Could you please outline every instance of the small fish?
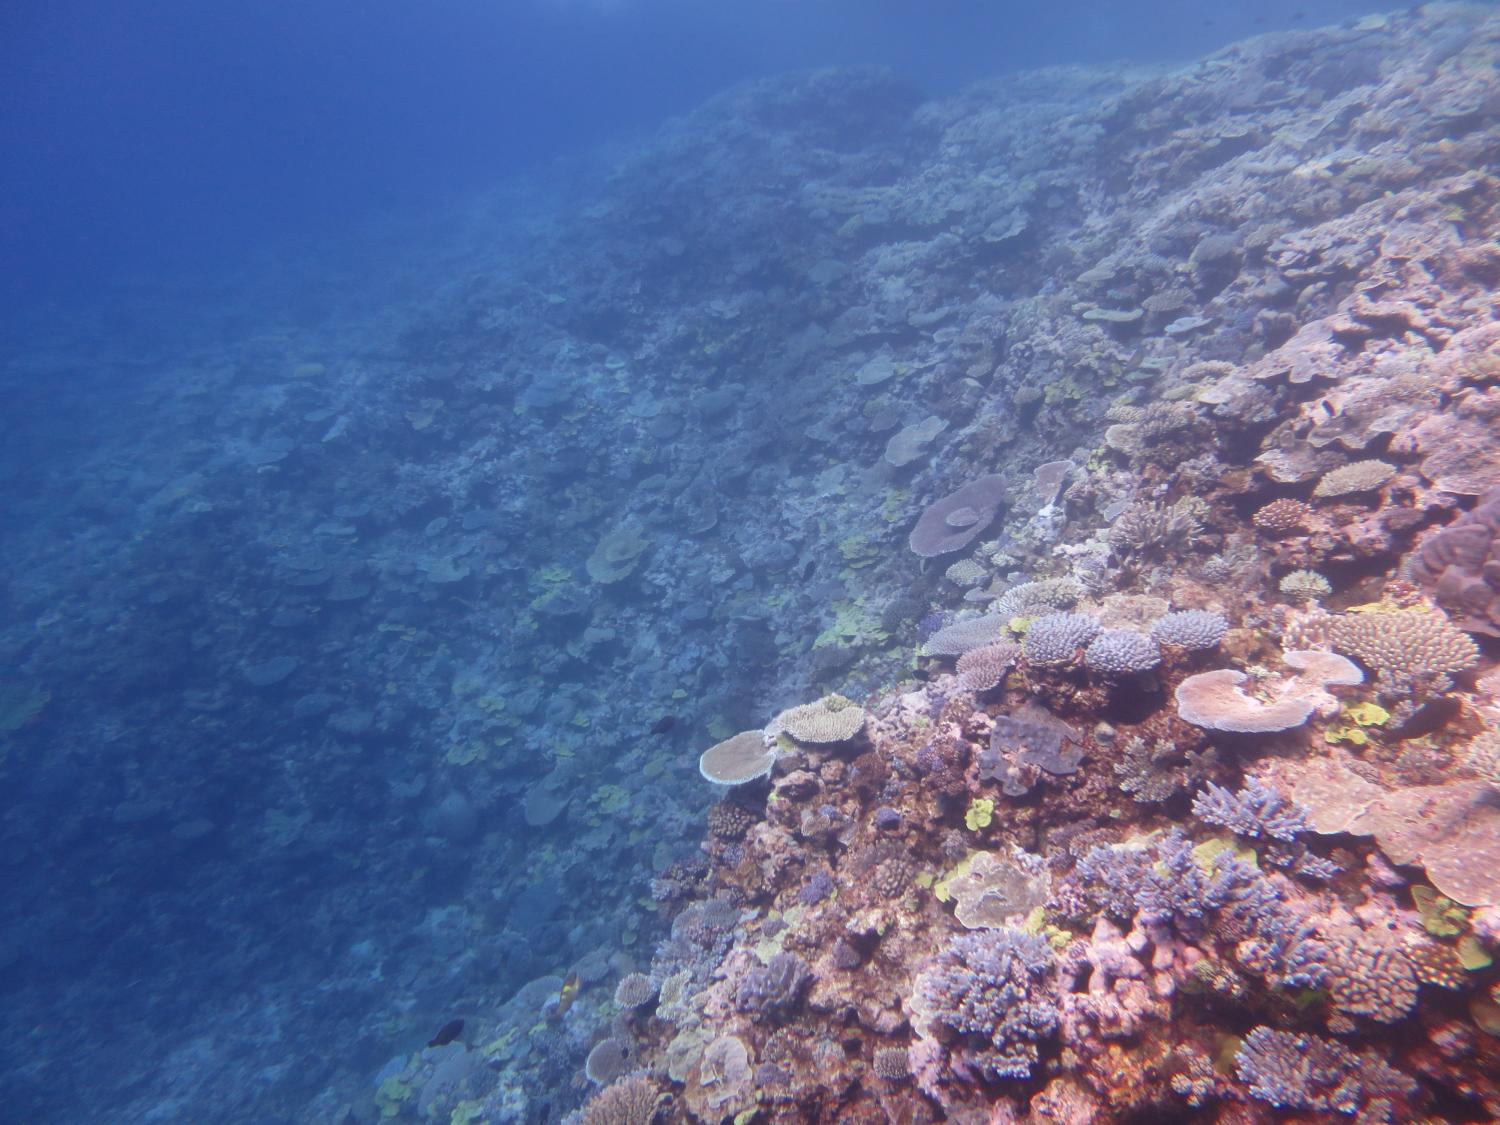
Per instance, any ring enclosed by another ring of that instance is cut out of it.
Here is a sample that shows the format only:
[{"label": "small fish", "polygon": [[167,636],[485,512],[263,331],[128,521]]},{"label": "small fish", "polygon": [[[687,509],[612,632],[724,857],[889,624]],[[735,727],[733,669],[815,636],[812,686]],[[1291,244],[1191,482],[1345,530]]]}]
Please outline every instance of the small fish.
[{"label": "small fish", "polygon": [[659,718],[651,727],[649,732],[653,735],[659,735],[667,733],[675,726],[676,716],[671,714]]},{"label": "small fish", "polygon": [[579,991],[579,980],[577,972],[573,972],[567,977],[562,986],[555,1002],[549,1005],[546,1016],[551,1023],[561,1020],[576,998]]},{"label": "small fish", "polygon": [[465,1025],[464,1019],[456,1018],[445,1024],[427,1044],[429,1048],[445,1046],[453,1042],[462,1032]]}]

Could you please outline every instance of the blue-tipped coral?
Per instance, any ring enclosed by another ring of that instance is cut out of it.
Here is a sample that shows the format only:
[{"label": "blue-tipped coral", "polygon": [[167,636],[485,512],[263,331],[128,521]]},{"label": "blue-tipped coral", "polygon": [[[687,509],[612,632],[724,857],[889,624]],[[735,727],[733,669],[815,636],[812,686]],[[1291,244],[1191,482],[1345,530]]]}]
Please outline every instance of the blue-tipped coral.
[{"label": "blue-tipped coral", "polygon": [[1193,802],[1193,813],[1200,819],[1212,824],[1227,828],[1241,836],[1289,841],[1310,828],[1307,811],[1287,799],[1276,789],[1251,779],[1237,793],[1210,782]]},{"label": "blue-tipped coral", "polygon": [[1044,986],[1055,964],[1052,949],[1043,937],[1011,928],[970,933],[953,939],[920,975],[908,1004],[914,1028],[921,1039],[942,1041],[948,1048],[950,1069],[959,1076],[981,1075],[988,1079],[1027,1078],[1039,1056],[1038,1043],[1056,1031],[1059,1015],[1057,1005]]},{"label": "blue-tipped coral", "polygon": [[1397,1120],[1393,1100],[1407,1096],[1416,1088],[1413,1080],[1369,1054],[1357,1054],[1337,1041],[1262,1027],[1255,1027],[1243,1040],[1235,1059],[1236,1073],[1254,1097],[1279,1107],[1361,1115],[1363,1121]]}]

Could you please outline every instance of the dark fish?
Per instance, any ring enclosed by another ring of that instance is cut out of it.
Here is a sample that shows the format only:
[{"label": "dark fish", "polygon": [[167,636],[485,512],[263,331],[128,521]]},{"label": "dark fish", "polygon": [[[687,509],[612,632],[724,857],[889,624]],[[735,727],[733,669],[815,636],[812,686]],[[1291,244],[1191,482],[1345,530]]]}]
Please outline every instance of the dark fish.
[{"label": "dark fish", "polygon": [[653,735],[658,735],[666,733],[674,727],[676,720],[676,716],[669,714],[659,718],[651,727],[649,732]]},{"label": "dark fish", "polygon": [[464,1019],[456,1018],[445,1024],[427,1044],[429,1048],[445,1046],[454,1041],[462,1033],[465,1023]]}]

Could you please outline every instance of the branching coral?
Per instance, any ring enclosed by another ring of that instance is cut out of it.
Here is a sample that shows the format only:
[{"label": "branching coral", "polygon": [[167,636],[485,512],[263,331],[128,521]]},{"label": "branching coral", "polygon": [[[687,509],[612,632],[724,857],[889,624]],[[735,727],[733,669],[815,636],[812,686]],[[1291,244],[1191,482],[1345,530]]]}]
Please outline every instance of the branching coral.
[{"label": "branching coral", "polygon": [[1200,819],[1248,837],[1290,841],[1309,828],[1306,811],[1288,800],[1277,790],[1252,779],[1239,792],[1234,793],[1211,782],[1194,800],[1193,812]]},{"label": "branching coral", "polygon": [[1151,634],[1159,643],[1191,651],[1212,649],[1222,641],[1228,629],[1228,622],[1222,615],[1206,610],[1185,610],[1166,614],[1151,625]]},{"label": "branching coral", "polygon": [[[1253,1029],[1244,1040],[1235,1058],[1236,1074],[1253,1096],[1279,1107],[1353,1114],[1363,1109],[1378,1114],[1383,1107],[1371,1104],[1412,1093],[1416,1083],[1370,1055],[1360,1055],[1333,1040],[1281,1031],[1262,1026]],[[1390,1119],[1372,1114],[1370,1120]]]},{"label": "branching coral", "polygon": [[1102,631],[1097,619],[1086,615],[1071,613],[1051,613],[1035,618],[1030,624],[1023,643],[1023,653],[1028,663],[1041,666],[1064,664],[1075,658],[1078,650],[1088,645]]},{"label": "branching coral", "polygon": [[1089,644],[1085,652],[1085,664],[1092,671],[1108,676],[1123,676],[1147,672],[1161,664],[1161,654],[1158,644],[1151,636],[1128,629],[1112,629],[1099,633]]},{"label": "branching coral", "polygon": [[1056,1031],[1059,1010],[1045,986],[1055,964],[1051,947],[1044,937],[1013,929],[995,929],[955,937],[917,977],[908,1005],[914,1029],[921,1040],[945,1040],[952,1074],[961,1078],[968,1074],[994,1079],[1027,1077],[1039,1058],[1038,1044]]}]

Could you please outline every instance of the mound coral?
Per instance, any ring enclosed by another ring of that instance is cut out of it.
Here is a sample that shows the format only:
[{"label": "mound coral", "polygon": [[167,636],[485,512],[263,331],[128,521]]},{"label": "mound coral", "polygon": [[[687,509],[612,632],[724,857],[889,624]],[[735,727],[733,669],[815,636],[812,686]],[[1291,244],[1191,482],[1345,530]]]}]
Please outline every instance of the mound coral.
[{"label": "mound coral", "polygon": [[1029,664],[1041,666],[1068,663],[1076,657],[1078,650],[1088,645],[1101,632],[1101,626],[1095,618],[1083,614],[1067,613],[1049,613],[1034,619],[1027,630],[1023,643],[1023,654]]},{"label": "mound coral", "polygon": [[1424,541],[1407,562],[1408,576],[1431,594],[1440,605],[1454,615],[1456,623],[1465,630],[1500,637],[1500,488],[1485,495],[1476,508]]},{"label": "mound coral", "polygon": [[1207,610],[1186,610],[1166,614],[1151,625],[1151,634],[1159,643],[1191,651],[1200,651],[1214,648],[1221,642],[1228,629],[1228,621],[1221,615]]}]

